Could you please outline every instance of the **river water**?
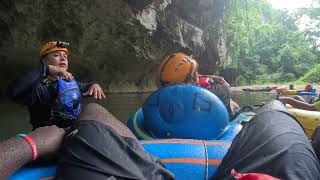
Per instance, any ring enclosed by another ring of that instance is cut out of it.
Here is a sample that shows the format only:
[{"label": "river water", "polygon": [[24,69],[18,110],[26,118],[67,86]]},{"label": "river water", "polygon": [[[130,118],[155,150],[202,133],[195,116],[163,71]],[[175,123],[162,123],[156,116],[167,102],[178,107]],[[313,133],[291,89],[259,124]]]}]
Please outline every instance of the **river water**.
[{"label": "river water", "polygon": [[[8,100],[4,99],[0,101],[0,119],[1,123],[0,134],[0,140],[2,140],[13,136],[19,133],[27,133],[32,128],[29,124],[29,115],[26,107],[16,104]],[[130,93],[126,94],[109,94],[106,100],[98,100],[88,99],[84,101],[89,102],[95,102],[100,104],[106,108],[112,113],[120,120],[125,123],[134,112],[142,105],[144,101],[149,95],[148,93]],[[233,92],[233,98],[240,106],[255,105],[272,100],[277,96],[273,93],[263,93],[261,92],[255,93]]]}]

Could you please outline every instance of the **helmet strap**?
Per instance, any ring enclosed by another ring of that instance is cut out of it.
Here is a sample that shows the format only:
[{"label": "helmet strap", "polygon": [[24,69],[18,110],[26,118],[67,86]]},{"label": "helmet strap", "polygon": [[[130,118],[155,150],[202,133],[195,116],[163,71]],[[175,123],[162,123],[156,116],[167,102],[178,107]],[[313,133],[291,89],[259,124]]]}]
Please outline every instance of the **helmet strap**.
[{"label": "helmet strap", "polygon": [[45,56],[43,56],[40,58],[40,62],[42,65],[45,64],[45,59],[46,61]]}]

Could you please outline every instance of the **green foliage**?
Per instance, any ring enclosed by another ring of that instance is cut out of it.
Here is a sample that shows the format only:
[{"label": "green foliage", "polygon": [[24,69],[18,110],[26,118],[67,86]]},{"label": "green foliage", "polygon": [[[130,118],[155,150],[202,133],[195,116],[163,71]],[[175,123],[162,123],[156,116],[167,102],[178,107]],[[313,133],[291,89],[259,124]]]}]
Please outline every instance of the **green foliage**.
[{"label": "green foliage", "polygon": [[[302,76],[316,64],[320,63],[320,55],[318,43],[320,35],[320,31],[308,28],[304,31],[299,30],[299,23],[302,16],[307,15],[313,18],[314,22],[320,22],[320,12],[315,8],[307,8],[301,9],[295,13],[290,13],[286,11],[273,9],[270,3],[266,0],[233,0],[226,14],[224,21],[224,31],[227,37],[229,46],[228,57],[230,58],[228,68],[237,69],[238,72],[236,81],[239,85],[263,83],[273,83],[293,81]],[[314,2],[319,4],[320,2]]]},{"label": "green foliage", "polygon": [[297,81],[307,82],[314,83],[319,83],[320,81],[320,64],[317,64],[317,65],[302,77]]}]

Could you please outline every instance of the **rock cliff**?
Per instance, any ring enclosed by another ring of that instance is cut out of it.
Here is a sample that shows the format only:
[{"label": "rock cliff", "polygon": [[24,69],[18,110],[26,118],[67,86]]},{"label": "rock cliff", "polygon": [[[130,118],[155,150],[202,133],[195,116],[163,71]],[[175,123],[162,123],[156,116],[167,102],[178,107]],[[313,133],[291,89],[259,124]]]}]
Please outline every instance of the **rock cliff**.
[{"label": "rock cliff", "polygon": [[76,1],[52,0],[23,0],[17,1],[9,0],[0,2],[0,70],[3,74],[0,78],[2,93],[8,83],[25,72],[39,65],[38,49],[44,41],[58,39],[67,41],[71,44],[69,60],[72,73],[82,81],[93,80],[99,81],[110,92],[146,91],[155,88],[154,70],[158,63],[167,55],[174,52],[185,52],[194,55],[200,64],[200,73],[214,73],[225,63],[227,47],[221,28],[223,12],[228,5],[230,0],[80,0]]}]

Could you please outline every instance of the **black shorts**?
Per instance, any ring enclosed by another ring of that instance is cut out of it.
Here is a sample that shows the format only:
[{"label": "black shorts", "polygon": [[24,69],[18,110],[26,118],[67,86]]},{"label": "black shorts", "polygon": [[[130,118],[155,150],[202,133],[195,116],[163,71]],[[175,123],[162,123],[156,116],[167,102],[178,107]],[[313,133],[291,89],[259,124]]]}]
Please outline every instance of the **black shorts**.
[{"label": "black shorts", "polygon": [[136,140],[118,135],[113,129],[103,124],[96,121],[82,120],[74,124],[68,134],[64,143],[62,151],[59,160],[56,178],[58,180],[105,180],[109,178],[112,179],[160,179],[174,179],[174,175],[162,166],[161,162],[155,157],[146,152]]},{"label": "black shorts", "polygon": [[301,126],[291,115],[285,112],[274,110],[267,110],[259,113],[249,122],[245,124],[243,128],[236,137],[227,153],[217,171],[214,179],[234,179],[230,174],[231,170],[234,169],[239,172],[244,173],[254,172],[267,174],[285,180],[300,180],[304,179],[313,180],[320,180],[320,171],[318,159]]}]

